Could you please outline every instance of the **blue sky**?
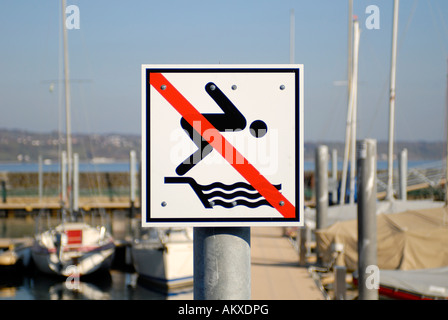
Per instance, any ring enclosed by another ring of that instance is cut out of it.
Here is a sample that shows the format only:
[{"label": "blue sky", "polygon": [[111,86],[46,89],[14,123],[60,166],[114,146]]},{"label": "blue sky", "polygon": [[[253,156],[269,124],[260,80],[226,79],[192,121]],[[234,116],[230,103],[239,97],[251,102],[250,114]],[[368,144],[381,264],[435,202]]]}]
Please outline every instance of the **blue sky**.
[{"label": "blue sky", "polygon": [[[268,64],[289,62],[289,24],[290,10],[295,9],[295,63],[305,64],[305,141],[329,140],[344,141],[347,106],[347,87],[334,84],[347,78],[347,42],[348,0],[294,1],[290,0],[272,1],[259,0],[201,1],[197,0],[143,1],[67,0],[67,5],[76,4],[80,11],[80,29],[68,30],[71,78],[80,81],[72,84],[72,128],[74,132],[97,133],[114,132],[140,134],[141,93],[140,72],[141,64]],[[1,0],[0,5],[0,128],[14,128],[46,132],[58,129],[58,111],[61,99],[61,85],[57,83],[53,92],[49,92],[49,81],[62,78],[61,41],[61,5],[59,1]],[[402,0],[400,4],[397,71],[396,140],[444,140],[448,44],[448,0]],[[354,12],[359,18],[361,30],[359,65],[358,118],[358,138],[387,139],[389,75],[391,48],[393,0],[354,0]],[[366,7],[373,4],[380,8],[380,30],[370,30],[365,27]]]}]

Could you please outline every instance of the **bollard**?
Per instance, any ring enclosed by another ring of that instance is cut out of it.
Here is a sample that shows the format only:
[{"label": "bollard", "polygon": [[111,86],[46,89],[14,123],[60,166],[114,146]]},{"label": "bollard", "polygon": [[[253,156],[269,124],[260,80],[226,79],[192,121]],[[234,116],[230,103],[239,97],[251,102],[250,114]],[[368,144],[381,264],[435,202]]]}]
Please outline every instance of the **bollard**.
[{"label": "bollard", "polygon": [[337,300],[346,300],[346,267],[344,266],[335,266],[334,269],[334,299]]},{"label": "bollard", "polygon": [[43,194],[43,164],[42,155],[39,155],[38,158],[38,196],[39,202],[42,202]]},{"label": "bollard", "polygon": [[315,182],[316,192],[316,229],[326,228],[327,224],[328,202],[328,150],[327,146],[321,145],[316,150],[316,170],[315,174],[316,178]]},{"label": "bollard", "polygon": [[67,198],[67,152],[62,150],[61,155],[61,176],[60,174],[61,182],[61,204],[63,207],[66,206]]},{"label": "bollard", "polygon": [[336,204],[338,200],[337,197],[337,183],[338,179],[337,175],[338,171],[337,164],[337,149],[333,149],[332,151],[331,160],[332,165],[331,168],[331,175],[333,183],[332,186],[330,203],[332,204]]},{"label": "bollard", "polygon": [[7,194],[6,183],[3,179],[1,182],[2,196],[2,203],[6,203],[7,201]]},{"label": "bollard", "polygon": [[368,139],[357,142],[357,152],[358,180],[359,184],[358,193],[358,270],[359,276],[358,280],[359,300],[378,300],[378,287],[370,282],[368,270],[377,265],[377,238],[376,215],[376,196],[377,192],[376,185],[376,140]]},{"label": "bollard", "polygon": [[407,165],[408,153],[406,148],[401,151],[401,152],[399,156],[399,198],[404,201],[408,200],[407,199]]},{"label": "bollard", "polygon": [[[328,147],[321,144],[316,150],[316,167],[315,171],[316,201],[316,230],[322,229],[327,227],[328,201]],[[322,263],[321,253],[317,250],[317,263],[320,264]],[[317,249],[320,246],[316,246]]]},{"label": "bollard", "polygon": [[77,213],[79,210],[79,157],[78,153],[74,153],[73,156],[73,200],[72,198],[73,203],[72,207],[74,212]]},{"label": "bollard", "polygon": [[250,227],[194,227],[194,300],[247,300],[251,299],[251,274],[250,270],[251,266],[250,247]]},{"label": "bollard", "polygon": [[130,208],[129,217],[132,218],[135,216],[135,204],[136,184],[136,153],[134,150],[130,151],[130,201]]},{"label": "bollard", "polygon": [[303,227],[299,227],[298,229],[298,233],[297,237],[299,241],[298,250],[299,248],[299,265],[304,267],[307,263],[307,240],[306,236],[307,228],[306,223]]}]

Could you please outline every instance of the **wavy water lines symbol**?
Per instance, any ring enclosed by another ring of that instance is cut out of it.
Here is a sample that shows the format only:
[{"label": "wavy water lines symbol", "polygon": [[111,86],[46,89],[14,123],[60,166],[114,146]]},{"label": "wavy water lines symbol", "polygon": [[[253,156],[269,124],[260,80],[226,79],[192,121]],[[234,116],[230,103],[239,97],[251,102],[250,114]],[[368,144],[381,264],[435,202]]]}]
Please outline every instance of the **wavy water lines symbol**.
[{"label": "wavy water lines symbol", "polygon": [[[200,185],[192,177],[165,177],[165,183],[170,184],[189,184],[196,194],[205,208],[212,208],[215,206],[221,206],[227,208],[232,208],[238,206],[243,206],[251,208],[256,208],[264,205],[272,207],[265,198],[262,197],[249,183],[239,182],[233,184],[227,185],[219,182],[215,182],[208,185]],[[277,190],[281,190],[281,184],[275,185],[274,186]]]}]

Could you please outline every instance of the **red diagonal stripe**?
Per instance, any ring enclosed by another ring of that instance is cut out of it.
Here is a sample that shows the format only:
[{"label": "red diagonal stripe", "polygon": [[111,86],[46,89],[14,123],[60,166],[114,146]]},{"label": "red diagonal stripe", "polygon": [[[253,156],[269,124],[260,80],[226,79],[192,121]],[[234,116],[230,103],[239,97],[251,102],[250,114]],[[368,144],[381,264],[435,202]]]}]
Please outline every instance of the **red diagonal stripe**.
[{"label": "red diagonal stripe", "polygon": [[[286,218],[295,218],[295,207],[251,164],[235,149],[213,125],[169,82],[161,73],[150,73],[150,83],[182,116],[200,135],[232,165],[266,200]],[[226,156],[230,153],[232,157]]]}]

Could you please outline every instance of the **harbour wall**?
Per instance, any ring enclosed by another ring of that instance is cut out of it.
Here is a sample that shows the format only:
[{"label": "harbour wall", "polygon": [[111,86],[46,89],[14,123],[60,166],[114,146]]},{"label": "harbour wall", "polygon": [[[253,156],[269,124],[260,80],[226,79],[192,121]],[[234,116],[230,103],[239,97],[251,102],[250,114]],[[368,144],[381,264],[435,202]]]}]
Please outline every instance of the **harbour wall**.
[{"label": "harbour wall", "polygon": [[[79,173],[79,185],[80,193],[84,193],[89,192],[96,195],[98,194],[119,193],[117,194],[129,193],[129,189],[130,183],[129,172],[100,172],[98,173],[84,172]],[[6,188],[7,196],[38,196],[39,182],[38,172],[0,172],[1,192],[5,192],[2,188]],[[56,172],[44,172],[42,175],[42,186],[43,196],[54,195],[58,195],[60,191],[60,175]],[[137,187],[139,190],[139,182]]]}]

